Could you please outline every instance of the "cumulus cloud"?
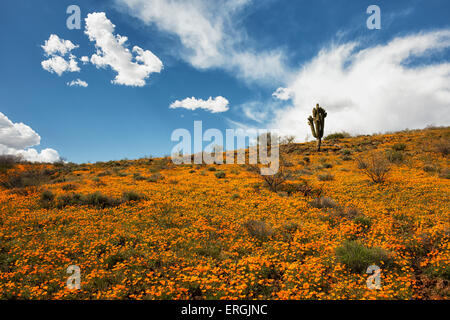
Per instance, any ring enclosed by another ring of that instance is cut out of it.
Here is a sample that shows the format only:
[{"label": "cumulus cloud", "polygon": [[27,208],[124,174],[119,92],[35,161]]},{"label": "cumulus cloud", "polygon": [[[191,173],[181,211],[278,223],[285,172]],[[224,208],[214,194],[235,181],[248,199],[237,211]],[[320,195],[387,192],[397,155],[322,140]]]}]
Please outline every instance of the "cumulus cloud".
[{"label": "cumulus cloud", "polygon": [[[60,39],[56,34],[51,34],[48,40],[45,41],[44,45],[41,46],[43,49],[48,59],[41,62],[43,69],[51,73],[55,73],[61,76],[65,72],[79,72],[80,70],[75,56],[69,52],[78,47],[79,46],[74,44],[69,40]],[[68,54],[68,59],[64,58]]]},{"label": "cumulus cloud", "polygon": [[229,102],[227,99],[221,96],[218,96],[214,98],[211,97],[207,100],[197,99],[193,97],[191,98],[186,98],[180,101],[178,99],[169,106],[173,109],[178,108],[184,108],[190,110],[203,109],[209,111],[213,113],[218,113],[227,111],[229,108],[228,106]]},{"label": "cumulus cloud", "polygon": [[72,80],[71,82],[67,82],[68,87],[69,86],[73,86],[86,87],[88,86],[88,83],[80,79],[75,79],[77,80]]},{"label": "cumulus cloud", "polygon": [[51,73],[55,73],[59,76],[60,76],[65,72],[79,72],[80,70],[75,59],[75,56],[71,55],[68,60],[67,60],[60,56],[55,56],[51,57],[48,59],[41,62],[43,69]]},{"label": "cumulus cloud", "polygon": [[163,67],[161,60],[149,50],[144,50],[138,46],[134,46],[131,51],[126,47],[127,37],[119,35],[114,35],[115,26],[106,16],[104,12],[96,12],[87,14],[85,32],[89,37],[90,41],[94,42],[98,52],[90,57],[90,62],[99,68],[108,66],[118,73],[112,83],[117,84],[131,86],[144,86],[149,75],[155,72],[159,73]]},{"label": "cumulus cloud", "polygon": [[284,100],[283,101],[291,99],[292,95],[292,93],[286,88],[280,87],[271,95],[273,96],[280,100]]},{"label": "cumulus cloud", "polygon": [[266,120],[270,127],[280,129],[282,134],[295,134],[300,140],[310,134],[306,119],[317,102],[328,110],[328,115],[326,119],[325,134],[344,130],[356,134],[401,130],[405,128],[420,128],[429,124],[442,125],[450,125],[450,63],[442,59],[444,51],[450,49],[450,29],[416,34],[396,38],[384,44],[363,48],[356,42],[331,47],[321,50],[316,57],[304,65],[296,74],[293,81],[285,88],[278,89],[273,95],[285,101],[288,96],[292,99],[292,104],[276,110]]},{"label": "cumulus cloud", "polygon": [[49,148],[45,149],[40,152],[30,147],[35,146],[40,144],[41,137],[30,127],[22,123],[14,123],[6,116],[0,112],[0,154],[15,155],[21,155],[25,160],[35,162],[53,162],[58,161],[60,157],[57,151]]},{"label": "cumulus cloud", "polygon": [[57,35],[53,34],[51,34],[48,40],[45,41],[44,45],[41,46],[44,50],[47,55],[54,55],[58,54],[63,56],[70,52],[71,51],[79,46],[74,44],[69,40],[60,39]]},{"label": "cumulus cloud", "polygon": [[154,24],[161,30],[177,36],[181,43],[183,49],[181,52],[182,58],[195,67],[200,69],[215,68],[221,68],[233,72],[239,77],[252,82],[270,83],[279,81],[285,78],[288,71],[284,63],[285,55],[281,50],[263,50],[249,47],[250,41],[244,30],[236,30],[238,13],[249,4],[251,0],[231,0],[227,1],[217,0],[177,0],[173,1],[157,0],[116,0],[119,4],[124,5],[130,10],[131,14],[137,17],[147,24]]}]

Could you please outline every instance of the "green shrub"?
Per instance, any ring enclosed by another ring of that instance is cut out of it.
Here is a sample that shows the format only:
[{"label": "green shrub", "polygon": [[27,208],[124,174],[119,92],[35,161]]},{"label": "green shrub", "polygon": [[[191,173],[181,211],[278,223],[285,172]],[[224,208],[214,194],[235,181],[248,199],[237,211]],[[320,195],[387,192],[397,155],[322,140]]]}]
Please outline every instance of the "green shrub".
[{"label": "green shrub", "polygon": [[124,192],[122,198],[125,202],[132,201],[139,201],[144,198],[144,197],[136,192],[132,191],[126,191],[128,192]]},{"label": "green shrub", "polygon": [[225,178],[226,175],[224,171],[219,171],[215,173],[215,176],[219,179]]},{"label": "green shrub", "polygon": [[345,155],[340,158],[344,161],[348,161],[352,160],[352,157],[347,155]]},{"label": "green shrub", "polygon": [[68,194],[58,196],[56,206],[59,208],[66,207],[64,206],[76,205],[81,204],[82,195],[78,194],[74,194],[70,195]]},{"label": "green shrub", "polygon": [[354,272],[361,273],[365,272],[369,266],[374,264],[380,267],[388,267],[392,264],[392,260],[387,251],[379,247],[369,248],[365,246],[361,243],[357,241],[346,241],[342,246],[338,247],[335,251],[336,257],[338,262],[343,264],[347,266],[350,270]]},{"label": "green shrub", "polygon": [[334,180],[334,175],[333,175],[329,173],[324,173],[326,174],[319,174],[317,177],[319,181],[329,181]]},{"label": "green shrub", "polygon": [[148,182],[156,182],[163,179],[164,178],[160,173],[156,173],[154,174],[153,174],[148,178],[147,179]]},{"label": "green shrub", "polygon": [[366,229],[370,228],[370,227],[372,224],[372,220],[368,217],[361,215],[359,216],[357,216],[352,220],[356,223],[362,226]]},{"label": "green shrub", "polygon": [[141,195],[133,191],[128,191],[123,193],[122,197],[118,199],[106,196],[98,192],[86,195],[82,195],[78,193],[66,194],[62,195],[57,198],[56,205],[58,208],[62,208],[66,206],[75,205],[86,205],[101,208],[114,207],[119,205],[125,202],[132,201],[139,201],[145,198]]},{"label": "green shrub", "polygon": [[232,195],[231,198],[233,200],[240,199],[240,198],[239,194],[236,193]]},{"label": "green shrub", "polygon": [[424,171],[427,172],[436,172],[437,170],[437,168],[431,165],[425,165],[423,168]]},{"label": "green shrub", "polygon": [[399,151],[404,151],[406,148],[406,144],[402,143],[397,143],[392,146],[392,150]]},{"label": "green shrub", "polygon": [[111,175],[111,172],[109,171],[105,171],[100,173],[96,176],[100,177],[107,176]]},{"label": "green shrub", "polygon": [[67,184],[63,186],[62,189],[62,190],[66,191],[75,190],[79,187],[78,186],[73,184]]},{"label": "green shrub", "polygon": [[402,152],[394,150],[387,150],[386,152],[386,156],[388,160],[392,163],[399,163],[403,162],[404,158],[404,156]]},{"label": "green shrub", "polygon": [[210,167],[209,166],[208,171],[215,171],[218,170],[214,167]]},{"label": "green shrub", "polygon": [[450,264],[447,264],[440,267],[437,267],[433,265],[429,266],[425,271],[426,274],[433,278],[439,278],[443,279],[447,281],[450,281]]},{"label": "green shrub", "polygon": [[140,173],[134,173],[133,175],[133,179],[137,181],[140,181],[147,180],[147,178],[142,176]]},{"label": "green shrub", "polygon": [[46,191],[42,192],[41,197],[41,201],[47,201],[45,202],[52,201],[55,199],[55,195],[50,191],[48,190],[44,190]]},{"label": "green shrub", "polygon": [[47,190],[44,190],[41,195],[40,200],[42,207],[47,208],[51,206],[52,206],[55,196],[51,191]]},{"label": "green shrub", "polygon": [[116,199],[106,196],[99,192],[95,192],[91,194],[88,194],[83,200],[83,204],[89,205],[102,208],[111,207],[116,206],[120,204],[120,201]]},{"label": "green shrub", "polygon": [[347,138],[349,138],[352,136],[348,133],[343,131],[344,132],[333,133],[328,135],[323,139],[326,140],[335,140]]}]

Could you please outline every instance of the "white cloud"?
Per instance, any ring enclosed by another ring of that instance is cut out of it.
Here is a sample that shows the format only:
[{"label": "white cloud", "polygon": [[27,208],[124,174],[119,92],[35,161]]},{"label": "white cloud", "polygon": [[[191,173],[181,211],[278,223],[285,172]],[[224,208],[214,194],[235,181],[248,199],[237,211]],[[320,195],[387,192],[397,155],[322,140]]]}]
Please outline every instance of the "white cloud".
[{"label": "white cloud", "polygon": [[91,56],[90,62],[99,68],[109,66],[118,73],[116,77],[111,83],[132,86],[145,86],[145,79],[149,78],[150,73],[160,72],[163,67],[162,61],[149,50],[144,50],[138,46],[134,46],[131,53],[126,46],[127,37],[118,35],[114,35],[115,26],[106,16],[104,12],[95,12],[87,15],[85,32],[89,37],[90,40],[94,42],[97,49],[97,53]]},{"label": "white cloud", "polygon": [[280,100],[286,101],[292,98],[292,93],[286,88],[280,87],[271,95],[273,96]]},{"label": "white cloud", "polygon": [[249,47],[250,40],[244,30],[236,30],[238,14],[252,0],[231,0],[227,1],[215,0],[177,0],[173,1],[157,0],[116,0],[119,4],[123,5],[130,10],[131,14],[137,17],[147,24],[154,24],[161,30],[177,36],[183,48],[177,51],[183,58],[195,67],[202,69],[219,67],[232,72],[247,81],[265,83],[284,81],[288,72],[284,62],[284,53],[280,50],[265,50]]},{"label": "white cloud", "polygon": [[[79,47],[73,43],[69,40],[60,39],[56,34],[51,34],[48,40],[45,41],[45,44],[41,46],[49,58],[41,62],[43,69],[51,73],[55,73],[61,76],[65,72],[79,72],[80,69],[76,60],[76,56],[70,53],[74,49]],[[68,54],[68,61],[64,58]]]},{"label": "white cloud", "polygon": [[80,61],[84,64],[85,64],[89,63],[89,57],[87,56],[82,56],[80,59]]},{"label": "white cloud", "polygon": [[213,113],[218,113],[227,111],[229,109],[228,107],[229,101],[225,98],[221,96],[218,96],[214,98],[211,97],[207,100],[197,99],[193,97],[191,98],[186,98],[181,101],[177,100],[170,105],[170,108],[174,109],[175,108],[184,108],[190,110],[203,109],[209,111]]},{"label": "white cloud", "polygon": [[69,40],[60,39],[57,35],[53,34],[51,34],[48,40],[46,40],[44,45],[41,46],[44,50],[47,55],[54,55],[58,54],[63,56],[70,52],[71,51],[76,48],[78,48],[78,45],[75,45]]},{"label": "white cloud", "polygon": [[86,87],[88,86],[88,83],[80,79],[75,79],[77,80],[72,80],[71,82],[67,82],[68,87],[69,86],[73,86]]},{"label": "white cloud", "polygon": [[0,112],[0,154],[17,155],[21,155],[26,160],[36,162],[34,161],[43,162],[54,162],[60,159],[59,155],[57,151],[49,148],[45,149],[40,152],[30,147],[35,146],[40,144],[41,137],[30,127],[22,123],[14,123],[10,120],[4,114]]},{"label": "white cloud", "polygon": [[40,136],[32,129],[28,126],[22,123],[14,123],[7,118],[4,114],[0,112],[0,144],[7,147],[16,148],[23,148],[34,145],[38,145],[40,142]]},{"label": "white cloud", "polygon": [[278,109],[265,118],[268,127],[280,129],[282,134],[295,134],[300,140],[311,134],[306,119],[317,102],[328,111],[325,128],[325,134],[344,130],[356,134],[361,134],[400,130],[406,128],[421,128],[429,124],[442,125],[450,125],[450,63],[442,60],[442,52],[450,47],[450,29],[438,31],[416,34],[397,38],[385,44],[361,49],[359,43],[349,43],[324,49],[313,59],[302,67],[285,89],[277,90],[276,95],[286,98],[284,93],[289,92],[292,101],[291,105]]},{"label": "white cloud", "polygon": [[48,59],[41,62],[43,69],[51,73],[55,73],[59,76],[60,76],[65,72],[79,72],[80,70],[75,59],[75,56],[71,55],[68,61],[62,57],[60,56],[54,56]]}]

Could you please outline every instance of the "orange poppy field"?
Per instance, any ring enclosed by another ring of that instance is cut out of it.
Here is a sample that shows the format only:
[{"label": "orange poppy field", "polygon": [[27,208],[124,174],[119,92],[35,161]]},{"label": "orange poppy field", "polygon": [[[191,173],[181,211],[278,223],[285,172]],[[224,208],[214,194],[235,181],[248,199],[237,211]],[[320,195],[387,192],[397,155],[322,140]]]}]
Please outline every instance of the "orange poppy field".
[{"label": "orange poppy field", "polygon": [[[429,128],[422,130],[407,130],[395,133],[352,137],[337,137],[323,140],[321,152],[316,151],[316,142],[280,145],[284,178],[277,188],[269,188],[263,177],[250,165],[224,164],[203,165],[191,164],[176,165],[168,158],[150,158],[81,164],[66,163],[42,164],[21,162],[1,169],[0,202],[0,299],[355,299],[447,299],[449,295],[450,262],[449,157],[450,128]],[[76,290],[67,289],[67,268],[72,265],[80,266],[81,288]],[[382,180],[376,182],[366,173],[371,159],[381,162],[386,170]],[[380,268],[380,288],[369,290],[367,267],[374,264]]]}]

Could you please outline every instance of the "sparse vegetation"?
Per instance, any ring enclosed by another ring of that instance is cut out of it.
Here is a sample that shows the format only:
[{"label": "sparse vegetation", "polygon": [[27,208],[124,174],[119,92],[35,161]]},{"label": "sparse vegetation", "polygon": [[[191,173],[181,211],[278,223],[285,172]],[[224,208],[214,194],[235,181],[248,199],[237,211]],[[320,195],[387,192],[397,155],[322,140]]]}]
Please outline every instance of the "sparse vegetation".
[{"label": "sparse vegetation", "polygon": [[368,155],[364,157],[357,159],[357,165],[359,169],[375,183],[384,183],[391,169],[389,162],[383,154],[379,152],[373,152]]}]

